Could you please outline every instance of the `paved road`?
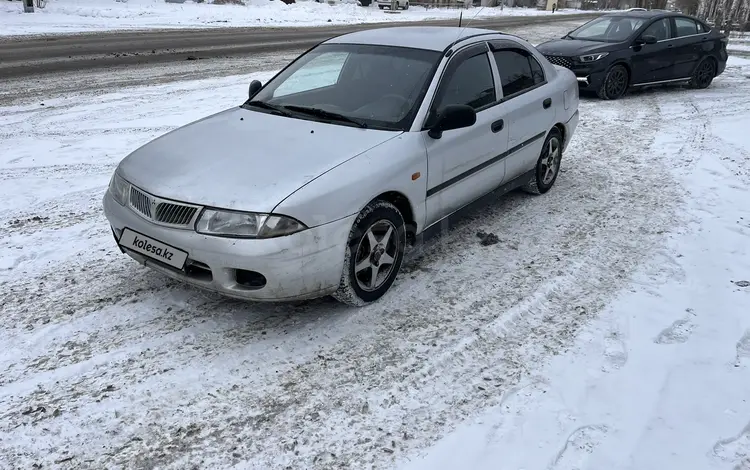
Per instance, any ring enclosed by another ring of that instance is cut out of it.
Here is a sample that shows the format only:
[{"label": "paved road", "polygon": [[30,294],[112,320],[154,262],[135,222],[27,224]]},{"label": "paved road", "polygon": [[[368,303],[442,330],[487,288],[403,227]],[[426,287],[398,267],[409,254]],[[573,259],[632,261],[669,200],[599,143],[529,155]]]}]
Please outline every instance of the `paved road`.
[{"label": "paved road", "polygon": [[[24,38],[11,38],[0,40],[0,75],[6,78],[132,64],[151,64],[182,61],[192,58],[200,59],[219,58],[306,48],[333,36],[349,32],[377,27],[384,24],[367,24],[310,28],[226,28],[117,32]],[[508,27],[538,24],[548,22],[569,21],[575,19],[586,20],[600,15],[600,12],[572,15],[554,15],[505,17],[474,21],[471,26],[500,30]],[[455,20],[441,21],[399,22],[398,25],[418,24],[455,25]]]}]

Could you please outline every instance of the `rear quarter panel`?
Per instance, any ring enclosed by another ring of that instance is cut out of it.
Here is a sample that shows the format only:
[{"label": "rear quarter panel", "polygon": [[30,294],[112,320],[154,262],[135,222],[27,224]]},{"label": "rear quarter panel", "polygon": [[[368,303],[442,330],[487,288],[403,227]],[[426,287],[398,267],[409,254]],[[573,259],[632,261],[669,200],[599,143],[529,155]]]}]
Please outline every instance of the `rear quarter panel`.
[{"label": "rear quarter panel", "polygon": [[553,84],[554,88],[554,93],[558,100],[553,99],[557,104],[555,112],[555,116],[556,124],[561,124],[564,128],[564,147],[567,147],[576,130],[578,121],[579,99],[579,88],[576,76],[571,70],[563,67],[549,64],[556,69],[556,77]]},{"label": "rear quarter panel", "polygon": [[420,134],[406,132],[336,167],[307,184],[289,196],[276,206],[274,212],[296,218],[310,227],[325,224],[359,212],[371,201],[385,192],[397,192],[408,198],[419,232],[423,228],[425,212],[425,196],[427,187],[427,159],[426,150]]},{"label": "rear quarter panel", "polygon": [[548,90],[551,95],[555,112],[555,123],[564,124],[569,121],[578,110],[579,102],[579,89],[577,79],[574,73],[565,67],[554,65],[548,61],[540,51],[529,42],[519,38],[514,37],[513,40],[526,47],[534,56],[544,69]]}]

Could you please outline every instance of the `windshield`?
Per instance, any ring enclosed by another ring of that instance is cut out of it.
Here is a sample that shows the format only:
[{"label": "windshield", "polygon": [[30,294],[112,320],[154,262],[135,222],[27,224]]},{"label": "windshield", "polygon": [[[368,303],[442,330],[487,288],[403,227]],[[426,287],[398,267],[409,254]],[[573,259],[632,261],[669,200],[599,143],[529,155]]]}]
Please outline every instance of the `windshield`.
[{"label": "windshield", "polygon": [[599,18],[585,24],[568,34],[567,37],[575,39],[605,42],[619,42],[627,40],[630,36],[644,24],[645,19],[621,16]]},{"label": "windshield", "polygon": [[408,130],[442,54],[436,51],[384,46],[340,44],[325,44],[317,47],[300,58],[266,85],[261,91],[245,104],[245,108],[261,112],[283,112],[294,118],[321,120],[343,125],[352,125],[359,123],[364,127],[392,130]]}]

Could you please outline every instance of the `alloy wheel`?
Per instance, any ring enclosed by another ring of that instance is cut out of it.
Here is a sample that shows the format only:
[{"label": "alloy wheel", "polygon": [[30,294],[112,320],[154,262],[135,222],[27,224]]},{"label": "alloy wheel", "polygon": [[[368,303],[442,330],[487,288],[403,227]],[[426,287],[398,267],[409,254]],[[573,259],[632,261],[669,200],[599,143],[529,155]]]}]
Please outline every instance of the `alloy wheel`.
[{"label": "alloy wheel", "polygon": [[617,68],[612,71],[607,81],[606,86],[607,95],[612,98],[616,98],[623,94],[627,85],[627,75],[625,71],[621,68]]},{"label": "alloy wheel", "polygon": [[561,148],[559,139],[556,137],[552,137],[549,141],[546,150],[546,155],[541,160],[542,183],[546,186],[550,184],[554,179],[559,169],[561,160]]},{"label": "alloy wheel", "polygon": [[697,81],[700,87],[707,87],[713,77],[714,73],[714,68],[713,63],[709,60],[705,60],[701,65],[698,71]]},{"label": "alloy wheel", "polygon": [[400,242],[396,227],[389,220],[381,219],[369,227],[357,246],[354,269],[354,274],[359,288],[368,292],[375,291],[385,283],[393,270],[399,249]]}]

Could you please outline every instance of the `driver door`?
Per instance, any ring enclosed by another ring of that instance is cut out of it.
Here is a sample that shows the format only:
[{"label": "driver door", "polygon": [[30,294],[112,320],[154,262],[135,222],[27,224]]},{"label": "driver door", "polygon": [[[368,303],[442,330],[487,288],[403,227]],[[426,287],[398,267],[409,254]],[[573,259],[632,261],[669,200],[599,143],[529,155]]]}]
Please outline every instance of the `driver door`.
[{"label": "driver door", "polygon": [[[422,132],[427,152],[428,170],[426,201],[426,227],[433,224],[502,184],[505,173],[505,161],[500,157],[508,148],[508,123],[503,121],[501,106],[496,106],[501,96],[498,75],[490,59],[488,46],[483,42],[468,47],[454,54],[447,66],[438,87]],[[427,132],[442,108],[454,104],[471,105],[477,113],[475,125],[469,127],[446,131],[437,139],[430,137]]]},{"label": "driver door", "polygon": [[673,79],[674,55],[673,57],[672,26],[669,18],[663,18],[652,22],[638,37],[649,35],[656,37],[658,42],[653,44],[632,45],[633,53],[631,61],[633,75],[632,80],[633,85],[637,85],[663,81]]}]

